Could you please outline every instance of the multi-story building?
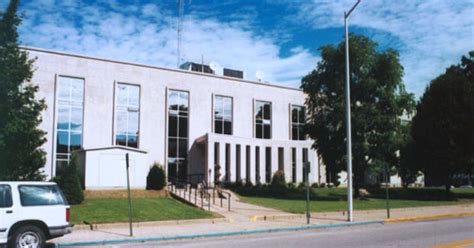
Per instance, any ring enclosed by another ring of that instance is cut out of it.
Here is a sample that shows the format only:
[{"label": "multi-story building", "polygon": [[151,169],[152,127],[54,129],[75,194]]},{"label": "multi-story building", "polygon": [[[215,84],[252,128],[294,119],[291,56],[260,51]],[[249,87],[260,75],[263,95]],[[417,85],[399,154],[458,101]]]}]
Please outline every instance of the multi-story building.
[{"label": "multi-story building", "polygon": [[320,182],[325,180],[324,170],[318,162],[317,153],[311,147],[313,142],[303,135],[301,129],[305,121],[304,94],[300,89],[241,79],[243,72],[225,69],[221,77],[205,66],[187,64],[189,69],[172,69],[25,47],[31,57],[36,57],[33,83],[39,86],[38,98],[45,98],[48,107],[42,115],[43,121],[40,127],[47,132],[47,141],[43,148],[48,154],[44,172],[50,177],[55,176],[71,158],[72,151],[77,151],[86,188],[123,187],[126,183],[125,154],[129,155],[131,182],[133,187],[144,187],[149,167],[155,162],[163,164],[169,181],[178,180],[235,181],[268,183],[276,170],[284,170],[287,182],[299,183],[304,180],[304,161],[311,162],[309,182]]}]

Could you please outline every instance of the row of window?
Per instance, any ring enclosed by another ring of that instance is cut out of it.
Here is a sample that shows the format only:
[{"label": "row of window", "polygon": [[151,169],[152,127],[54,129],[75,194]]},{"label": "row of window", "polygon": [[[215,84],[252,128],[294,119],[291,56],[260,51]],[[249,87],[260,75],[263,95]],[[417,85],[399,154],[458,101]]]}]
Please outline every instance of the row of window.
[{"label": "row of window", "polygon": [[[214,181],[216,182],[221,180],[217,177],[223,175],[223,179],[227,182],[230,182],[232,173],[231,168],[231,144],[225,143],[225,165],[223,168],[220,164],[220,142],[214,142]],[[241,144],[236,144],[236,156],[235,165],[236,181],[239,182],[243,181],[247,182],[251,182],[251,146],[246,144],[245,151],[245,175],[242,175],[241,152]],[[270,183],[272,178],[272,147],[265,147],[265,183]],[[260,172],[260,146],[255,146],[255,182],[262,183]],[[297,164],[296,156],[297,148],[291,148],[291,181],[296,184],[297,178],[296,176],[297,172],[296,164]],[[278,170],[285,171],[284,164],[284,147],[278,147]],[[308,161],[308,148],[302,148],[302,164]],[[303,183],[306,182],[306,176],[305,166],[302,166]],[[221,173],[215,173],[218,169]]]},{"label": "row of window", "polygon": [[[70,161],[71,151],[80,149],[82,145],[83,119],[84,93],[84,79],[59,76],[57,90],[57,141],[56,152],[57,170],[61,168]],[[187,155],[188,137],[189,93],[184,91],[170,90],[168,94],[168,161],[172,166],[172,170],[177,176],[185,172],[186,164],[185,159]],[[139,144],[140,96],[140,86],[124,83],[116,83],[114,114],[115,124],[114,131],[115,135],[114,140],[116,145],[138,148]],[[233,97],[215,95],[214,100],[214,133],[233,135]],[[255,101],[254,118],[255,138],[271,139],[272,121],[272,102]],[[303,127],[305,120],[305,107],[292,105],[291,110],[291,140],[304,140]]]}]

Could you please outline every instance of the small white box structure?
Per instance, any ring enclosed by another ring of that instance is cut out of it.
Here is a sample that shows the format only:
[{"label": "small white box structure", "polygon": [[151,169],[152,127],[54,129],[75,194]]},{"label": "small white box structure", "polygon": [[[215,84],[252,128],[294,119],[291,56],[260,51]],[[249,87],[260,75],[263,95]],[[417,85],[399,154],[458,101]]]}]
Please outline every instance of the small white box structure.
[{"label": "small white box structure", "polygon": [[146,179],[150,166],[147,162],[147,152],[141,150],[119,146],[110,147],[85,149],[78,152],[79,156],[79,165],[82,179],[86,189],[111,189],[118,188],[123,189],[127,187],[126,160],[126,154],[129,153],[129,162],[130,188],[146,188]]}]

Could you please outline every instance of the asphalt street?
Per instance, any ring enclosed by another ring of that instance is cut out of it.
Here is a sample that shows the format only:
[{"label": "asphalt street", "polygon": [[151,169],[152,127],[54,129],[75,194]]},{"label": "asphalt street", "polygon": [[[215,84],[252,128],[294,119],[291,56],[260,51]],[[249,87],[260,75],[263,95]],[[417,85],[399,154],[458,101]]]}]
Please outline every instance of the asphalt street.
[{"label": "asphalt street", "polygon": [[229,236],[227,237],[185,240],[139,243],[105,246],[114,248],[125,247],[184,247],[188,248],[199,247],[221,247],[229,248],[236,247],[256,248],[269,247],[273,248],[302,247],[330,247],[334,248],[343,247],[432,247],[436,245],[448,245],[454,242],[459,242],[467,246],[462,247],[474,247],[474,217],[465,217],[463,218],[458,218],[424,221],[391,223],[324,229],[318,229],[306,231],[282,232],[240,236]]}]

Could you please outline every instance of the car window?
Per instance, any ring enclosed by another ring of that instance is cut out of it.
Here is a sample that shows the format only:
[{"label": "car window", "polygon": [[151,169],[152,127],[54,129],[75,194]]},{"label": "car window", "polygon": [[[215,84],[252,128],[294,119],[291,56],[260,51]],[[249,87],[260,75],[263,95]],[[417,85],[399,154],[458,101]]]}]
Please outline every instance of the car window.
[{"label": "car window", "polygon": [[65,201],[59,189],[56,185],[20,185],[19,188],[21,203],[24,206],[32,206],[53,205],[65,205]]},{"label": "car window", "polygon": [[0,208],[4,208],[11,207],[12,205],[12,200],[11,189],[9,185],[0,185]]}]

